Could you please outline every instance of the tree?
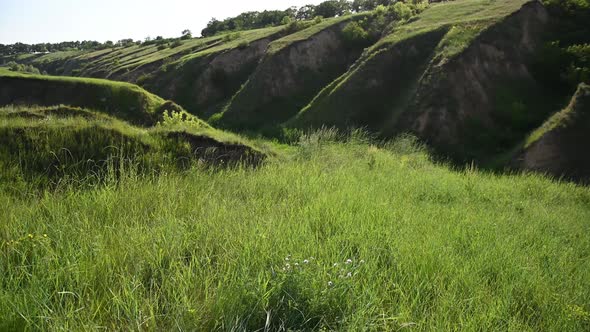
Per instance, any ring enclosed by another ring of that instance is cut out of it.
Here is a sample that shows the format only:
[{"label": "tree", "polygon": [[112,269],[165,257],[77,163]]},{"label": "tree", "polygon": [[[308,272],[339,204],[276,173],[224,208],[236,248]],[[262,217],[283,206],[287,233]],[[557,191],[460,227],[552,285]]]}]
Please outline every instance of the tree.
[{"label": "tree", "polygon": [[181,39],[185,40],[186,39],[190,39],[192,38],[192,34],[191,30],[187,29],[186,29],[182,31],[182,34]]},{"label": "tree", "polygon": [[313,5],[306,5],[298,9],[296,15],[296,19],[299,20],[308,20],[312,19],[315,15],[315,6]]},{"label": "tree", "polygon": [[321,3],[315,8],[315,16],[321,16],[325,18],[334,17],[340,14],[341,13],[340,9],[339,2],[338,0],[329,0]]}]

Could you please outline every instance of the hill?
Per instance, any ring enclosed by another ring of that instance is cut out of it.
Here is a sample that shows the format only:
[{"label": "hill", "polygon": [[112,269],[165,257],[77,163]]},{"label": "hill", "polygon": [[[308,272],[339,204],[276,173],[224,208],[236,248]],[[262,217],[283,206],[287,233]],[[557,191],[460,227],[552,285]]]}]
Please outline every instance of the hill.
[{"label": "hill", "polygon": [[0,166],[4,180],[15,181],[22,179],[44,185],[70,177],[85,177],[93,174],[98,178],[126,163],[132,164],[142,172],[158,172],[169,167],[190,167],[199,163],[210,165],[260,164],[267,155],[247,141],[235,135],[215,129],[175,104],[150,93],[132,84],[98,79],[42,76],[14,73],[0,69]]},{"label": "hill", "polygon": [[585,142],[590,141],[590,86],[581,84],[567,107],[551,117],[538,129],[530,135],[514,161],[514,165],[521,168],[549,173],[554,176],[564,176],[565,178],[588,183],[590,179],[590,157],[585,151]]},{"label": "hill", "polygon": [[145,44],[94,51],[66,52],[42,55],[22,55],[10,58],[55,74],[104,77],[137,83],[147,90],[177,103],[189,111],[216,126],[289,141],[291,137],[307,130],[333,126],[343,130],[364,127],[385,140],[403,133],[411,133],[427,143],[438,157],[460,164],[474,162],[484,167],[503,168],[509,164],[496,162],[515,150],[526,137],[566,103],[578,83],[587,81],[590,65],[587,60],[589,31],[585,24],[590,16],[590,7],[585,1],[487,0],[454,0],[418,6],[399,3],[369,11],[326,19],[294,21],[285,25],[254,30],[234,31],[219,35],[178,41],[176,45]]},{"label": "hill", "polygon": [[[16,73],[0,68],[0,106],[15,104],[52,106],[61,104],[97,110],[108,114],[137,124],[148,125],[153,125],[160,119],[164,111],[170,111],[179,112],[191,117],[184,109],[172,102],[163,99],[133,84],[99,79],[64,77],[41,75],[32,75],[24,73]],[[199,120],[195,119],[205,128],[209,125]]]}]

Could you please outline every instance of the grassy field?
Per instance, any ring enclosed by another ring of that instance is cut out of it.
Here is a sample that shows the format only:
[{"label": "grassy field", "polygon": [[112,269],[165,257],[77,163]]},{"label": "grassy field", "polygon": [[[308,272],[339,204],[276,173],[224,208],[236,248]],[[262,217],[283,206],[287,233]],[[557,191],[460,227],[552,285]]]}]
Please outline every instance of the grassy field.
[{"label": "grassy field", "polygon": [[147,330],[344,330],[581,331],[590,329],[590,218],[590,189],[531,175],[496,176],[469,168],[459,172],[434,163],[408,138],[375,147],[360,135],[341,143],[333,142],[329,131],[303,137],[299,144],[259,169],[193,170],[181,173],[172,172],[151,177],[128,171],[119,178],[85,191],[65,185],[54,191],[13,190],[10,183],[3,183],[0,198],[0,330],[94,330],[98,329]]}]

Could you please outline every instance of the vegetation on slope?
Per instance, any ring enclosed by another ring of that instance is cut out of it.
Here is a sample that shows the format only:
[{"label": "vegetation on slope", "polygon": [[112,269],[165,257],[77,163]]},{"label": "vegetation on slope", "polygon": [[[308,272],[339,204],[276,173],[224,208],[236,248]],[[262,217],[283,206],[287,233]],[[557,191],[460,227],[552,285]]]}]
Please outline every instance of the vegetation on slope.
[{"label": "vegetation on slope", "polygon": [[[372,14],[358,14],[325,20],[319,23],[270,43],[264,56],[253,73],[224,109],[222,114],[216,115],[220,124],[234,128],[246,129],[259,128],[271,128],[295,115],[300,108],[326,84],[346,70],[358,57],[367,43],[362,41],[348,40],[345,31],[347,26],[354,23],[364,32],[358,22],[363,22],[366,26],[376,19]],[[366,36],[361,38],[370,39]]]},{"label": "vegetation on slope", "polygon": [[138,128],[104,114],[80,108],[62,105],[50,107],[32,106],[11,106],[0,108],[0,169],[2,173],[2,182],[11,183],[16,187],[30,183],[42,187],[73,179],[77,180],[89,177],[100,182],[111,172],[120,172],[120,167],[125,167],[127,163],[132,163],[138,173],[156,173],[177,167],[186,168],[201,163],[207,165],[232,165],[243,163],[250,165],[257,165],[265,158],[264,153],[239,137],[204,126],[198,119],[184,117],[182,113],[166,111],[162,120],[153,128]]},{"label": "vegetation on slope", "polygon": [[544,172],[556,176],[562,176],[567,179],[590,184],[590,157],[585,151],[583,142],[587,142],[590,138],[590,86],[582,83],[566,108],[550,117],[546,122],[529,136],[514,157],[513,165],[520,168]]},{"label": "vegetation on slope", "polygon": [[198,171],[143,178],[126,171],[119,180],[94,189],[78,191],[76,186],[35,196],[26,191],[17,197],[0,190],[0,274],[0,330],[28,329],[51,330],[78,328],[165,330],[175,329],[216,330],[416,330],[584,331],[590,328],[590,244],[589,240],[590,190],[570,184],[557,183],[536,175],[497,176],[470,169],[458,173],[431,163],[424,152],[413,150],[407,140],[378,147],[359,139],[335,144],[327,134],[304,137],[290,160],[268,164],[256,170]]},{"label": "vegetation on slope", "polygon": [[[0,105],[19,104],[28,104],[49,106],[63,104],[97,110],[136,124],[147,125],[152,125],[162,118],[163,111],[173,111],[182,113],[189,117],[194,117],[187,114],[180,106],[156,96],[133,84],[97,79],[32,75],[13,72],[0,68]],[[201,126],[208,127],[206,123],[195,119]]]},{"label": "vegetation on slope", "polygon": [[513,91],[521,91],[526,87],[535,92],[541,91],[527,69],[531,57],[540,42],[540,37],[547,20],[545,10],[539,3],[527,1],[469,1],[459,0],[452,2],[432,5],[414,19],[397,23],[391,33],[372,46],[352,68],[325,88],[287,125],[319,127],[323,125],[335,125],[339,127],[364,126],[387,137],[403,132],[413,132],[444,154],[462,160],[472,160],[493,155],[503,149],[509,149],[529,131],[540,124],[555,105],[554,99],[547,107],[520,114],[539,104],[538,102],[524,103],[511,97],[500,99],[501,89],[511,83],[522,88]]}]

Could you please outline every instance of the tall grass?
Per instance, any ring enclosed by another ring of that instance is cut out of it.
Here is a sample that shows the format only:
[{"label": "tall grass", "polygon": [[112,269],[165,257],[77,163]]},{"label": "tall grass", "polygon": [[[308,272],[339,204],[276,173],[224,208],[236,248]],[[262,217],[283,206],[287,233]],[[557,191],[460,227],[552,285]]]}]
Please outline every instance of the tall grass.
[{"label": "tall grass", "polygon": [[0,330],[260,330],[422,330],[582,331],[590,329],[590,190],[535,175],[496,176],[469,169],[458,173],[429,161],[428,155],[406,139],[388,144],[374,145],[360,135],[342,142],[334,142],[334,133],[304,136],[288,160],[270,162],[258,169],[199,170],[142,177],[133,174],[90,190],[67,189],[28,197],[0,193]]}]

